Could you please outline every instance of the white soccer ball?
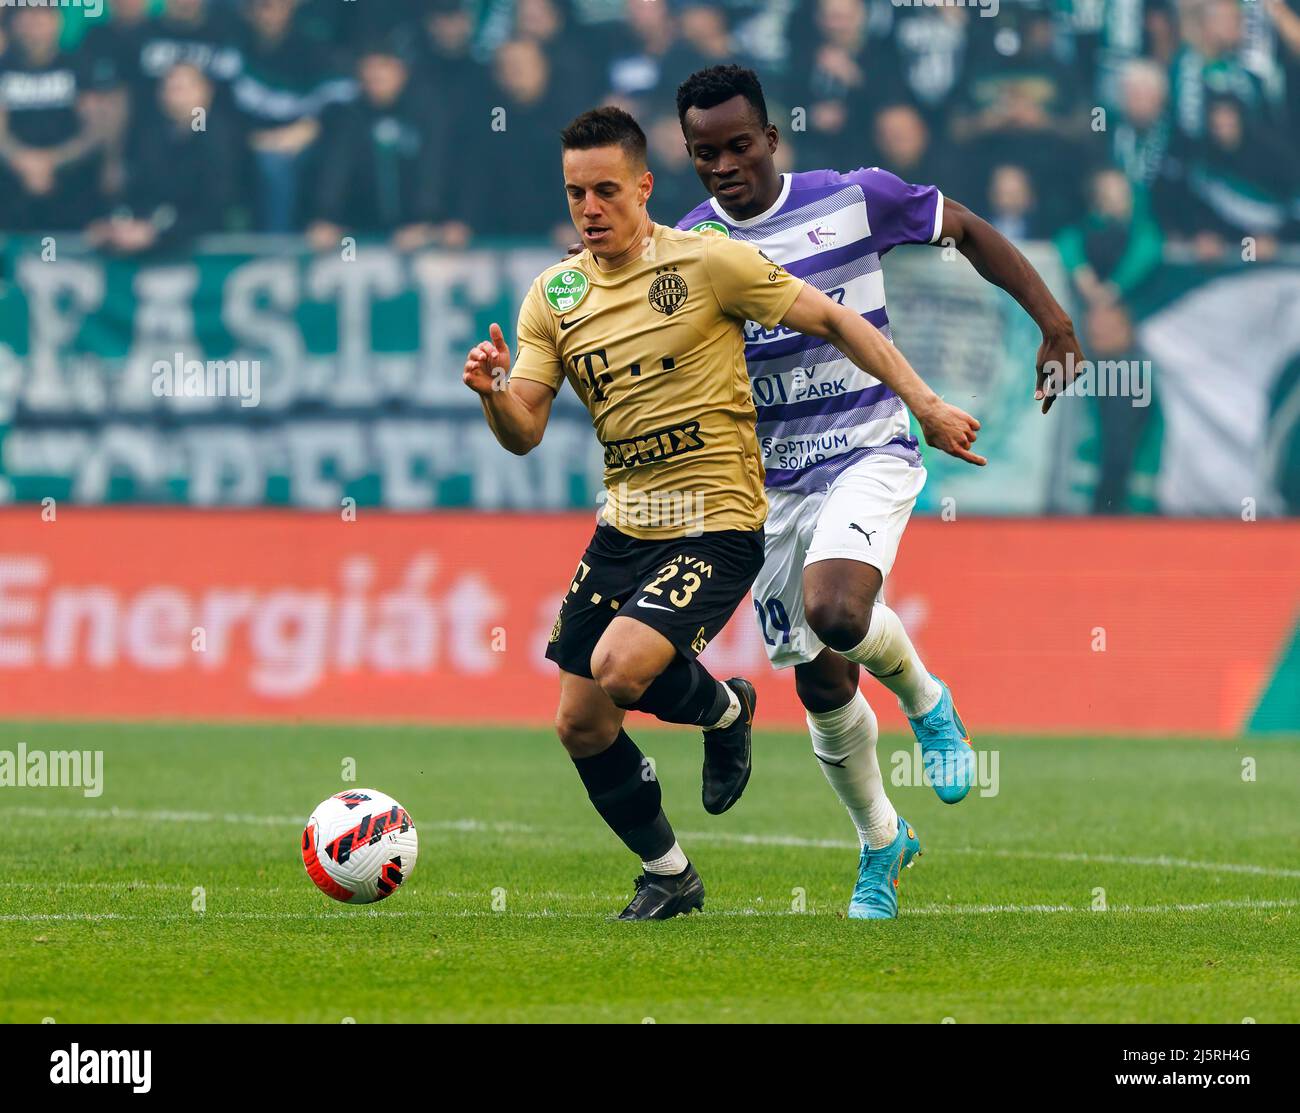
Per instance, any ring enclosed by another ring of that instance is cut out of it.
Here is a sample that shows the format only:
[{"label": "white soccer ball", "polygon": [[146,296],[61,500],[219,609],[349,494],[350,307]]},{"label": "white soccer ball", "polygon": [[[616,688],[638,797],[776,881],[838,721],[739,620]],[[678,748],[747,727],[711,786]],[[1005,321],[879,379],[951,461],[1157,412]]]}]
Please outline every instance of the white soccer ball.
[{"label": "white soccer ball", "polygon": [[310,879],[327,895],[342,902],[364,904],[382,900],[409,878],[417,860],[418,842],[415,826],[407,811],[393,798],[371,789],[346,790],[325,800],[315,809],[302,835],[303,861]]}]

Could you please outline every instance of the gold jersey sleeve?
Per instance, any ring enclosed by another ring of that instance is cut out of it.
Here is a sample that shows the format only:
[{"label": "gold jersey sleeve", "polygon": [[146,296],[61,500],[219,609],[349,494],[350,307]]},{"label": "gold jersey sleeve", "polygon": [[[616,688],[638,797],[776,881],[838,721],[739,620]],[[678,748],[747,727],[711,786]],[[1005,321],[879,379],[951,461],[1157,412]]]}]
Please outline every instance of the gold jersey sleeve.
[{"label": "gold jersey sleeve", "polygon": [[744,325],[748,319],[770,327],[781,320],[804,285],[750,245],[656,225],[642,255],[616,270],[601,269],[587,251],[545,271],[530,288],[519,317],[518,350],[511,377],[543,382],[556,390],[564,377],[588,410],[604,452],[606,500],[601,514],[608,523],[637,538],[663,539],[725,529],[758,530],[767,516],[762,467],[755,431],[756,416],[744,356]]},{"label": "gold jersey sleeve", "polygon": [[795,278],[751,244],[717,235],[704,235],[706,260],[713,289],[724,314],[743,320],[752,320],[769,329],[778,324],[794,303],[804,284],[800,279]]},{"label": "gold jersey sleeve", "polygon": [[521,307],[517,325],[517,348],[511,371],[511,376],[543,383],[558,393],[565,377],[564,367],[559,358],[556,346],[556,323],[549,312],[540,285],[536,281],[530,288]]}]

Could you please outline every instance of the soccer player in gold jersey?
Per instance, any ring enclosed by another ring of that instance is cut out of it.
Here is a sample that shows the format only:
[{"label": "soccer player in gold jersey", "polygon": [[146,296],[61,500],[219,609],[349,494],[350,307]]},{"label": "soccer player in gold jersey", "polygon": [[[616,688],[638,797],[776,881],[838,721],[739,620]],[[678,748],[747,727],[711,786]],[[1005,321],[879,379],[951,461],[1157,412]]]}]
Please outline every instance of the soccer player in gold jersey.
[{"label": "soccer player in gold jersey", "polygon": [[740,241],[676,230],[654,223],[646,210],[653,186],[643,131],[626,111],[607,106],[578,116],[562,133],[564,183],[572,219],[585,247],[579,255],[546,269],[531,286],[518,317],[518,355],[513,361],[499,325],[467,355],[463,382],[479,394],[489,426],[504,448],[521,455],[540,444],[555,395],[566,378],[588,409],[605,454],[607,496],[601,519],[569,585],[546,653],[562,670],[557,730],[597,811],[643,865],[635,894],[619,919],[662,919],[703,907],[704,887],[663,812],[656,774],[622,726],[629,708],[705,730],[703,805],[716,815],[733,805],[749,780],[754,689],[745,679],[718,682],[696,659],[746,595],[763,561],[766,504],[742,334],[747,319],[822,337],[900,395],[932,445],[977,465],[985,462],[971,451],[980,423],[937,397],[875,327]]}]

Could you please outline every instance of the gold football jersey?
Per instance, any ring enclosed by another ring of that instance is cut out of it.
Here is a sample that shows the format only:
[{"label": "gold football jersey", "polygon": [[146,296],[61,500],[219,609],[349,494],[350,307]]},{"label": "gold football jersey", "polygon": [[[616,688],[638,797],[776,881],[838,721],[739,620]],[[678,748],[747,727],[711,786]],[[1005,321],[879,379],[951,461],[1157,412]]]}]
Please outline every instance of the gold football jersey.
[{"label": "gold football jersey", "polygon": [[606,500],[604,520],[633,537],[661,539],[724,529],[757,530],[764,522],[767,510],[742,331],[746,319],[771,327],[780,322],[804,285],[748,243],[654,225],[650,243],[637,259],[615,270],[602,270],[588,251],[547,269],[531,286],[519,314],[517,354],[511,377],[539,381],[557,391],[565,377],[588,409],[604,451]]}]

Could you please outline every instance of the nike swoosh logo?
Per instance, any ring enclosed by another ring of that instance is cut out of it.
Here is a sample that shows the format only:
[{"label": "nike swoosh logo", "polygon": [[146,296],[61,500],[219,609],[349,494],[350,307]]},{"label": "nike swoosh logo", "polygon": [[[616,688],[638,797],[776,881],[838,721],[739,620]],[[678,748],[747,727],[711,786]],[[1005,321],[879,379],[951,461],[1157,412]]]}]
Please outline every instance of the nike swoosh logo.
[{"label": "nike swoosh logo", "polygon": [[579,318],[567,321],[561,319],[560,324],[561,332],[576,325],[591,316],[591,313]]},{"label": "nike swoosh logo", "polygon": [[896,669],[887,673],[875,673],[868,669],[869,674],[878,679],[882,679],[892,677],[901,674],[904,668],[904,664],[900,663]]},{"label": "nike swoosh logo", "polygon": [[639,599],[636,606],[673,612],[674,608],[651,603],[643,599]]},{"label": "nike swoosh logo", "polygon": [[831,766],[844,767],[847,757],[843,758],[838,761],[832,761],[824,757],[814,750],[814,756],[822,763]]},{"label": "nike swoosh logo", "polygon": [[742,705],[745,707],[747,717],[745,722],[752,725],[753,708],[743,690],[739,693]]}]

